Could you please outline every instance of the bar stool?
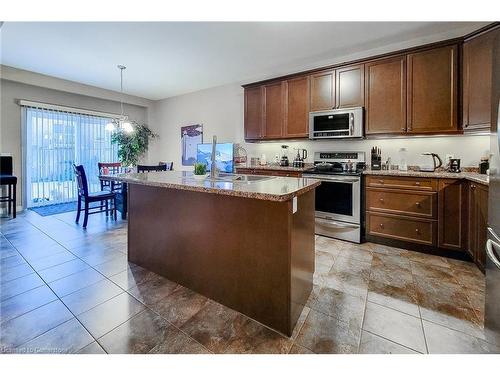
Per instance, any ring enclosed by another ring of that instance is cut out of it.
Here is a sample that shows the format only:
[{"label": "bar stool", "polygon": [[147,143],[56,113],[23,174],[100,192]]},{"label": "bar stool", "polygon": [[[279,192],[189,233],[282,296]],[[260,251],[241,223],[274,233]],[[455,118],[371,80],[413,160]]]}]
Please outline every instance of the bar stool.
[{"label": "bar stool", "polygon": [[12,156],[0,156],[0,186],[8,185],[8,196],[0,196],[0,202],[8,202],[8,215],[13,214],[13,218],[16,218],[16,197],[17,177],[13,175],[13,161]]}]

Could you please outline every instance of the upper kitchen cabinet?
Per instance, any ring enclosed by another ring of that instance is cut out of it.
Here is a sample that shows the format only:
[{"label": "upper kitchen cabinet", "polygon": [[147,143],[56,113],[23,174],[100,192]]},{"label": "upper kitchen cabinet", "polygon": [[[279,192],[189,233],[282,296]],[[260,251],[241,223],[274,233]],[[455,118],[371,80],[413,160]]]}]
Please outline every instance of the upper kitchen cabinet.
[{"label": "upper kitchen cabinet", "polygon": [[463,128],[465,132],[489,131],[491,126],[491,111],[492,69],[492,56],[493,42],[496,34],[500,33],[500,29],[498,28],[486,33],[465,41],[463,48]]},{"label": "upper kitchen cabinet", "polygon": [[285,118],[284,135],[286,137],[293,138],[308,137],[309,104],[309,76],[302,76],[297,78],[287,80],[285,83],[286,103],[285,110],[286,114]]},{"label": "upper kitchen cabinet", "polygon": [[280,81],[272,83],[263,86],[264,105],[263,138],[268,139],[278,139],[284,137],[284,90],[285,82]]},{"label": "upper kitchen cabinet", "polygon": [[364,64],[343,67],[335,70],[335,108],[347,108],[364,106]]},{"label": "upper kitchen cabinet", "polygon": [[398,134],[406,132],[406,56],[397,56],[399,57],[385,59],[366,63],[365,68],[365,104],[366,115],[365,134]]},{"label": "upper kitchen cabinet", "polygon": [[412,133],[436,133],[457,132],[457,87],[458,83],[457,66],[457,56],[458,48],[456,44],[413,53],[407,55],[407,74],[408,78],[407,83],[408,87],[407,96],[407,132]]},{"label": "upper kitchen cabinet", "polygon": [[331,109],[335,107],[335,70],[329,70],[310,75],[310,111],[318,111]]},{"label": "upper kitchen cabinet", "polygon": [[244,95],[244,123],[245,139],[252,140],[261,139],[263,134],[262,130],[263,120],[263,90],[261,86],[257,86],[255,87],[245,88]]}]

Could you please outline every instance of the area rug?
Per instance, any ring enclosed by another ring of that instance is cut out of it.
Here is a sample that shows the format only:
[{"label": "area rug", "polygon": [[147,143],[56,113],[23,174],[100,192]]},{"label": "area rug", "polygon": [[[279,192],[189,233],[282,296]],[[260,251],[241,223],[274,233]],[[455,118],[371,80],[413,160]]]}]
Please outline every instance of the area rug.
[{"label": "area rug", "polygon": [[49,216],[67,212],[76,211],[77,209],[77,202],[75,201],[76,202],[72,202],[57,204],[50,205],[38,207],[33,207],[29,209],[37,213],[42,216]]}]

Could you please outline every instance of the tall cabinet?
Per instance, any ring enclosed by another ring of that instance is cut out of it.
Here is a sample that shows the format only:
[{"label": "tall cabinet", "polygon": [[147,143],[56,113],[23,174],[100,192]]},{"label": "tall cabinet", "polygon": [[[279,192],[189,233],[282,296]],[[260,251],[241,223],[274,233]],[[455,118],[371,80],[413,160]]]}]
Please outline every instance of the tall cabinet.
[{"label": "tall cabinet", "polygon": [[493,58],[492,53],[492,49],[495,38],[500,34],[500,27],[493,30],[477,36],[465,41],[463,47],[463,93],[462,122],[464,131],[468,132],[489,131],[491,126],[491,101]]},{"label": "tall cabinet", "polygon": [[412,133],[436,133],[457,132],[458,80],[457,70],[458,66],[458,45],[451,45],[408,54],[407,59],[408,90],[407,95],[407,132]]}]

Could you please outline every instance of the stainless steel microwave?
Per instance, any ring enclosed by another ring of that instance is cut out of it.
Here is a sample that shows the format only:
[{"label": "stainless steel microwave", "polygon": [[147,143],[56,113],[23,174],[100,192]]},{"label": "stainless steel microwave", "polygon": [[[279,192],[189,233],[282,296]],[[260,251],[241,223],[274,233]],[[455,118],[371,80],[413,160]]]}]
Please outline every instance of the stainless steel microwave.
[{"label": "stainless steel microwave", "polygon": [[363,135],[363,107],[354,107],[356,108],[339,109],[311,112],[309,114],[309,138],[312,139],[349,138],[361,138]]}]

